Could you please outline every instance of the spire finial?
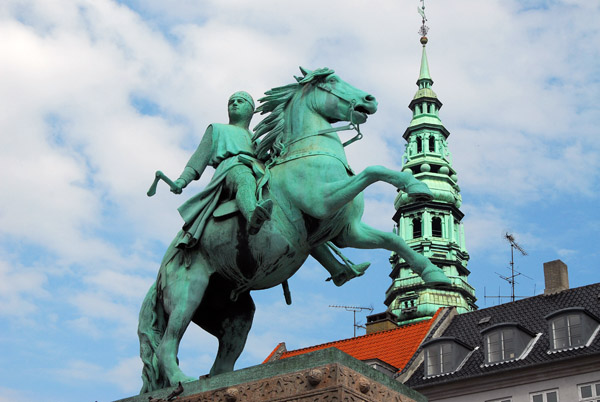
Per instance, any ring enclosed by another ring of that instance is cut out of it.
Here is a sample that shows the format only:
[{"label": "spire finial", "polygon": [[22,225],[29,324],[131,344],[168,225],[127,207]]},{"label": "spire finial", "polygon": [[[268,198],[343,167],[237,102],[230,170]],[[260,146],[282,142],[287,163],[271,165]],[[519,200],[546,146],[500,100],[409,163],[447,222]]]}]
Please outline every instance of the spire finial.
[{"label": "spire finial", "polygon": [[429,27],[424,24],[427,20],[425,13],[425,9],[424,0],[420,0],[421,4],[421,7],[418,6],[417,9],[422,18],[422,25],[420,29],[419,28],[419,33],[421,37],[420,41],[424,47],[427,44],[428,40],[426,36],[428,32],[429,28]]}]

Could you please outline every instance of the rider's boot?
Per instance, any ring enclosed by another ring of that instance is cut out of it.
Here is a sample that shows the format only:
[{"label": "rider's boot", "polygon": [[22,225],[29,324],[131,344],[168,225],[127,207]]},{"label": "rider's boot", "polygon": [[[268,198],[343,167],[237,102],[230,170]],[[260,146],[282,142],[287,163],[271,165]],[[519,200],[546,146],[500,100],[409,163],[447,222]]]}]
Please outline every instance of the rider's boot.
[{"label": "rider's boot", "polygon": [[351,264],[344,266],[344,270],[334,275],[327,279],[327,281],[332,280],[337,287],[341,286],[350,280],[354,278],[362,276],[366,270],[370,267],[371,263],[369,262],[365,262],[358,264]]},{"label": "rider's boot", "polygon": [[248,226],[248,233],[251,235],[256,235],[259,231],[265,221],[270,220],[273,206],[273,202],[269,199],[268,200],[264,200],[257,203],[255,208],[250,218]]}]

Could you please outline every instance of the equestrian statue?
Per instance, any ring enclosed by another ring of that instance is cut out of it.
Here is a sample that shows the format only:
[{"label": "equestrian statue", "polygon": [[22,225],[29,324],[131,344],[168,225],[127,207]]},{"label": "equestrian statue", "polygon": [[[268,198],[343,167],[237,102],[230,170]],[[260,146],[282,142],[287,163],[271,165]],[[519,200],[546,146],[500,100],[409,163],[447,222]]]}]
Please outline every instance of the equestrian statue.
[{"label": "equestrian statue", "polygon": [[[344,146],[363,136],[357,126],[378,110],[375,97],[346,83],[328,67],[311,71],[300,67],[303,76],[295,78],[297,82],[268,90],[255,112],[253,97],[242,91],[234,93],[228,101],[229,124],[211,124],[178,179],[173,181],[159,171],[147,195],[152,196],[160,179],[168,183],[172,192],[179,194],[191,181],[199,179],[208,165],[216,168],[213,177],[205,189],[191,198],[178,209],[185,223],[165,253],[156,280],[146,295],[140,311],[138,331],[143,369],[143,393],[198,379],[184,374],[179,367],[177,355],[180,342],[191,321],[218,338],[219,348],[209,375],[231,372],[243,349],[251,326],[255,309],[250,292],[282,285],[287,304],[291,303],[287,281],[311,254],[330,274],[337,287],[364,273],[370,263],[354,264],[345,257],[338,248],[385,249],[395,252],[409,264],[414,272],[430,285],[449,285],[450,281],[441,269],[413,250],[397,234],[379,231],[361,222],[364,206],[362,191],[374,182],[385,181],[414,198],[431,199],[432,195],[427,186],[408,173],[391,170],[381,166],[370,166],[358,174],[354,173],[347,162]],[[358,135],[343,145],[337,132],[346,129],[357,129]],[[248,128],[254,112],[268,115],[255,127],[254,135]],[[332,127],[332,122],[348,122],[348,126]]]}]

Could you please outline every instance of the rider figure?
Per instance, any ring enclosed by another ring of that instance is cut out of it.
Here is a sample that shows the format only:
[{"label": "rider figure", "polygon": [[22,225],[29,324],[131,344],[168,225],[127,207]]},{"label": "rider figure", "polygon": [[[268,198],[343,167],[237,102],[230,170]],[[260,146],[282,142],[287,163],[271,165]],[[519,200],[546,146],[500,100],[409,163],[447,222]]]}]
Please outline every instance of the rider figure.
[{"label": "rider figure", "polygon": [[184,230],[189,233],[187,240],[183,239],[185,244],[189,246],[200,238],[207,219],[216,207],[224,184],[234,193],[238,207],[248,223],[248,233],[252,235],[257,234],[263,223],[271,218],[272,200],[257,200],[256,191],[256,180],[250,167],[256,157],[251,138],[253,134],[248,130],[254,111],[254,101],[248,93],[242,91],[234,93],[229,99],[228,106],[229,124],[211,124],[207,129],[197,149],[192,156],[171,191],[178,194],[193,180],[198,180],[209,164],[217,170],[206,189],[183,204],[179,210],[186,223]]},{"label": "rider figure", "polygon": [[[257,200],[256,193],[257,186],[253,171],[249,166],[256,162],[256,155],[249,126],[255,107],[253,99],[248,93],[241,91],[233,94],[229,99],[228,106],[229,124],[211,124],[207,129],[197,149],[190,159],[171,191],[179,195],[192,180],[198,180],[208,165],[216,168],[213,178],[204,190],[184,203],[178,210],[186,223],[175,242],[177,248],[193,247],[200,238],[206,222],[217,206],[224,184],[235,194],[236,203],[248,223],[248,233],[252,235],[257,234],[263,223],[270,218],[273,205],[271,200]],[[334,247],[323,244],[311,250],[311,255],[328,270],[335,285],[340,286],[354,277],[361,276],[370,264],[366,263],[355,265],[343,256],[344,264],[340,263],[329,250]],[[341,254],[338,249],[336,253]]]}]

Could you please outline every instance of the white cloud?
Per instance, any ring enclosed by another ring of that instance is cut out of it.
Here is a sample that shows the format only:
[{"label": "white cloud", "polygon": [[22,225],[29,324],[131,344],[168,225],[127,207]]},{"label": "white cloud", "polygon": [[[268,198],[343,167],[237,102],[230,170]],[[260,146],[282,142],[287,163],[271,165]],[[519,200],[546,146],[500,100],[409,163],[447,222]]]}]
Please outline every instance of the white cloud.
[{"label": "white cloud", "polygon": [[49,293],[45,288],[47,281],[46,275],[38,271],[21,266],[14,266],[3,260],[0,260],[0,315],[23,319],[39,310],[38,302],[49,297]]}]

